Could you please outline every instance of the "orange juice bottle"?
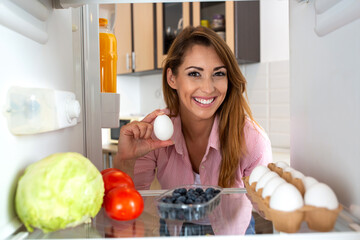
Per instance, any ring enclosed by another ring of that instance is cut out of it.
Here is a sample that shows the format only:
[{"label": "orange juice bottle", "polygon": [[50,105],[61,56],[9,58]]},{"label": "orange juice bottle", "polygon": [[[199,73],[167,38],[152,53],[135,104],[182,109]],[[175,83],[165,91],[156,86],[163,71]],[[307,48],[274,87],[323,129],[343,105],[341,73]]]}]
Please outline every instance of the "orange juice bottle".
[{"label": "orange juice bottle", "polygon": [[115,35],[107,28],[108,20],[104,18],[99,18],[99,27],[100,57],[100,70],[101,88],[101,92],[116,93],[117,85],[116,77],[117,73],[117,45]]}]

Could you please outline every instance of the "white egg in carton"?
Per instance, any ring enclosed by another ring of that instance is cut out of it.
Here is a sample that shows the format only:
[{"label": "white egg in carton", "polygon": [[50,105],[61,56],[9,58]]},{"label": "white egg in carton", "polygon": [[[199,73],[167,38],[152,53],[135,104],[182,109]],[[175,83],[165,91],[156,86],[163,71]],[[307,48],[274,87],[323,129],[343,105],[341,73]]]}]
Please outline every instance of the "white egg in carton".
[{"label": "white egg in carton", "polygon": [[282,232],[293,233],[298,231],[302,222],[306,221],[309,228],[316,231],[326,232],[332,230],[335,224],[338,215],[342,209],[333,190],[328,185],[319,182],[311,176],[305,176],[300,172],[290,167],[285,162],[269,163],[268,166],[257,166],[248,177],[243,178],[247,191],[249,197],[257,210],[267,219],[272,221],[276,230]]}]

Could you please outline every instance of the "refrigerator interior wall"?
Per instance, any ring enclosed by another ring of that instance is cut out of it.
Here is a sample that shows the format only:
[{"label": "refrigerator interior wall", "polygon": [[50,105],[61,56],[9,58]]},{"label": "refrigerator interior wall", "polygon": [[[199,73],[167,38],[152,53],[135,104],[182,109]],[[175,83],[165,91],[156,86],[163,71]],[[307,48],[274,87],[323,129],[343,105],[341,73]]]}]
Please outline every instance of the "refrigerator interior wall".
[{"label": "refrigerator interior wall", "polygon": [[360,19],[352,22],[322,37],[318,36],[314,30],[316,16],[313,1],[302,4],[295,0],[290,0],[290,75],[291,137],[291,165],[300,171],[330,185],[336,193],[341,203],[350,208],[351,212],[355,214],[360,205],[360,192],[357,186],[360,181],[360,147],[360,97],[359,93],[360,85]]},{"label": "refrigerator interior wall", "polygon": [[[41,44],[20,34],[0,25],[0,33],[1,39],[0,50],[1,54],[0,59],[0,107],[3,108],[7,91],[12,86],[20,86],[32,88],[49,88],[66,91],[75,92],[77,100],[83,99],[80,79],[74,79],[73,49],[72,38],[72,16],[71,9],[55,10],[50,8],[48,19],[44,22],[48,35],[48,40],[45,44]],[[2,164],[0,172],[1,183],[0,214],[0,238],[2,239],[11,234],[19,225],[14,208],[14,197],[18,179],[28,165],[53,153],[74,151],[84,154],[84,140],[83,121],[72,127],[46,133],[23,136],[13,136],[7,127],[6,118],[1,113],[0,118],[0,140]],[[24,10],[22,17],[31,17]],[[51,1],[46,2],[51,6]]]}]

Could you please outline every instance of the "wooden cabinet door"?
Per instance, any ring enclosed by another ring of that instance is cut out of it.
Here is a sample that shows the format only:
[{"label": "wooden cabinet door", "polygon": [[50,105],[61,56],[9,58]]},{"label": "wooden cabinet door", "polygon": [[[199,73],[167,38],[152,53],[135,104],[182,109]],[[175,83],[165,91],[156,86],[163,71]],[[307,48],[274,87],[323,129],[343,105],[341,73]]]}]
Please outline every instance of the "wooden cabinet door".
[{"label": "wooden cabinet door", "polygon": [[134,72],[146,71],[155,69],[154,58],[154,14],[153,3],[137,3],[133,5],[133,25],[133,62],[134,60],[133,68]]},{"label": "wooden cabinet door", "polygon": [[[163,62],[167,55],[164,51],[164,41],[165,37],[164,34],[165,30],[164,21],[163,15],[164,17],[164,4],[162,3],[157,3],[156,6],[156,23],[157,31],[156,35],[157,39],[157,68],[162,68],[162,66]],[[183,2],[182,5],[182,14],[183,28],[184,28],[190,25],[190,3],[188,2]]]},{"label": "wooden cabinet door", "polygon": [[114,29],[115,36],[117,40],[117,53],[118,57],[117,62],[117,74],[132,73],[132,64],[131,60],[132,48],[131,11],[131,4],[121,3],[123,4],[117,4],[116,9],[116,18],[115,22]]},{"label": "wooden cabinet door", "polygon": [[[239,63],[260,62],[260,30],[259,1],[226,1],[224,2],[208,2],[203,4],[200,2],[192,2],[193,16],[193,25],[196,26],[200,25],[202,17],[210,21],[212,16],[207,15],[210,13],[220,13],[225,15],[225,36],[226,42],[234,54],[238,62]],[[214,6],[209,8],[209,4]],[[206,9],[202,9],[203,6]]]}]

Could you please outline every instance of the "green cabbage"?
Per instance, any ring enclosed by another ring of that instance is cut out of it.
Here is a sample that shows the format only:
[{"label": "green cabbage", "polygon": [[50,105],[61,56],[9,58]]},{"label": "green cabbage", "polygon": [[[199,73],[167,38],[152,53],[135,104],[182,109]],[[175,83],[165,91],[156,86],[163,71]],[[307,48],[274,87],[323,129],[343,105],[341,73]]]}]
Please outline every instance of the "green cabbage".
[{"label": "green cabbage", "polygon": [[101,173],[97,169],[89,160],[80,154],[71,153],[56,153],[30,165],[26,169],[24,175],[20,177],[16,191],[15,202],[16,212],[28,231],[32,232],[34,228],[42,229],[45,233],[78,225],[82,223],[91,221],[91,218],[96,216],[100,209],[103,201],[104,191],[104,185]]}]

